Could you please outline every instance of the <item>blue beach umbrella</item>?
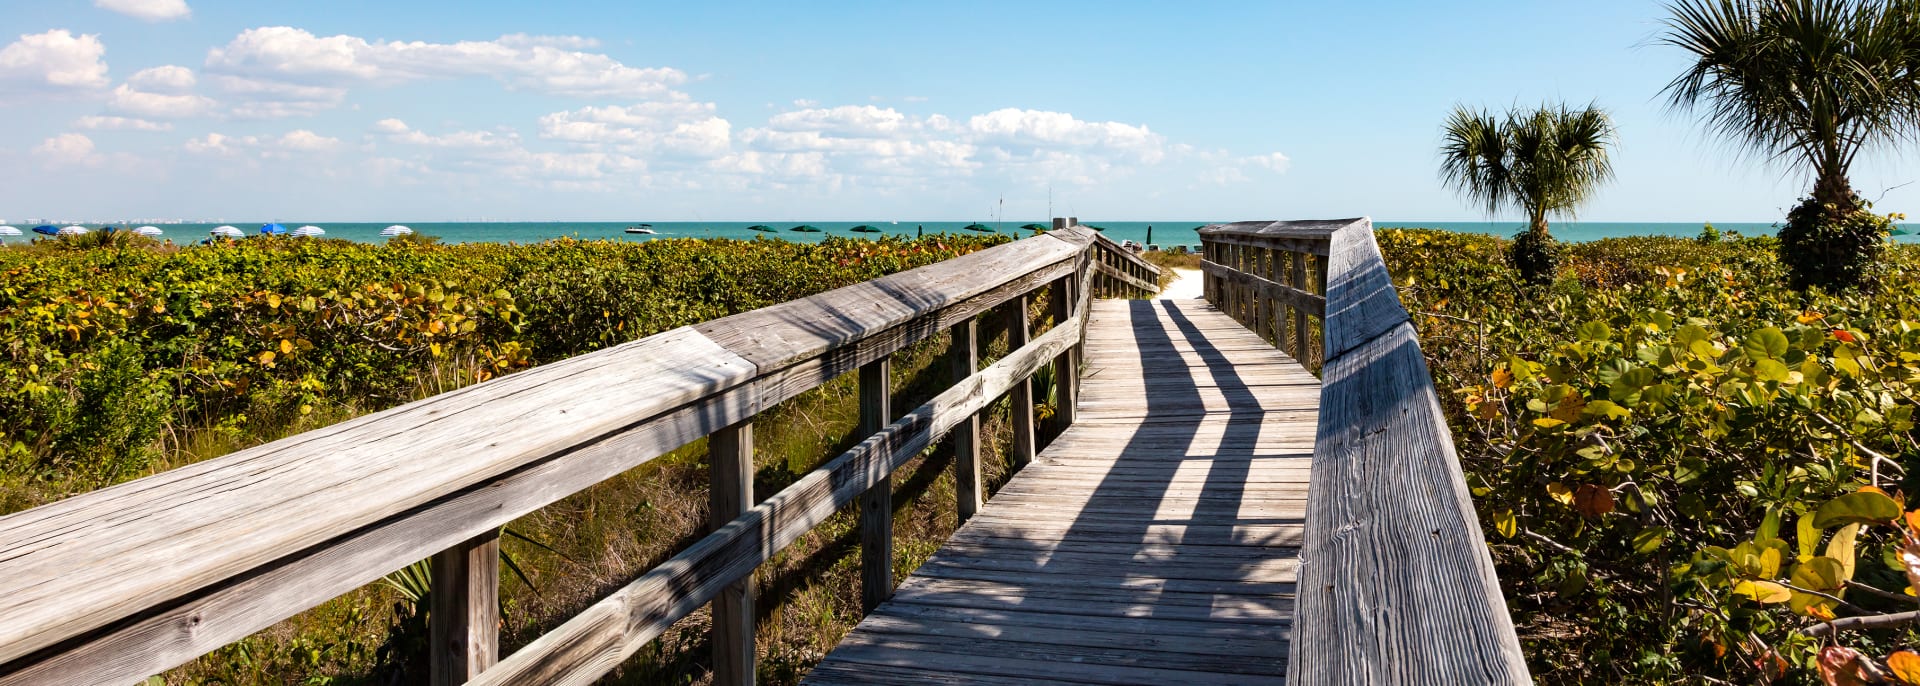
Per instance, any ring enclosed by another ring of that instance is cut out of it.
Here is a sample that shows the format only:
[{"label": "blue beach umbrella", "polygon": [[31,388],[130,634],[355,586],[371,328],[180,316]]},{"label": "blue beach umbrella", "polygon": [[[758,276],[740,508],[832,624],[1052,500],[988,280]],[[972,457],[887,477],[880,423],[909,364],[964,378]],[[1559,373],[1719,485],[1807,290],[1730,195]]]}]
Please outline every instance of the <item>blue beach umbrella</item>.
[{"label": "blue beach umbrella", "polygon": [[287,233],[288,230],[282,224],[276,223],[268,223],[260,227],[260,233],[263,235],[278,235]]},{"label": "blue beach umbrella", "polygon": [[33,228],[32,231],[35,233],[44,235],[53,236],[58,234],[59,228],[52,225],[41,225]]}]

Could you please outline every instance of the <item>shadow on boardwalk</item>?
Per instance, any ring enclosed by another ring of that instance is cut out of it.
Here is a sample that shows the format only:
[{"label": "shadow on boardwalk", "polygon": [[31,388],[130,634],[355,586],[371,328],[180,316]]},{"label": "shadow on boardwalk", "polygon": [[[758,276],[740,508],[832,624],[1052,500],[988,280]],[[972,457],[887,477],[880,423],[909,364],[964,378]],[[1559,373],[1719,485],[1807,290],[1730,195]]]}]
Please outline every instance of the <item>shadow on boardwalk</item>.
[{"label": "shadow on boardwalk", "polygon": [[1303,369],[1209,305],[1190,301],[1099,301],[1088,333],[1085,380],[1078,422],[1050,445],[881,608],[862,623],[809,678],[810,683],[1276,683],[1285,673],[1297,557],[1317,412],[1318,382]]}]

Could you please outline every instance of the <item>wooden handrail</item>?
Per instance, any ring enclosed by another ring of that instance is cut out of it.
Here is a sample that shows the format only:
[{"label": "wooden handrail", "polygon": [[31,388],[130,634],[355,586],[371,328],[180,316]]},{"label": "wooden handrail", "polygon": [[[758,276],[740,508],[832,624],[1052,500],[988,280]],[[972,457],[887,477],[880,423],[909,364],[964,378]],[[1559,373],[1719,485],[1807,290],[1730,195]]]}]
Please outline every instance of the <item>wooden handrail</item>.
[{"label": "wooden handrail", "polygon": [[1322,393],[1291,642],[1289,685],[1416,684],[1522,684],[1531,682],[1417,337],[1374,240],[1370,219],[1233,223],[1202,228],[1208,300],[1278,345],[1291,329],[1297,358],[1304,357],[1308,315],[1320,318]]},{"label": "wooden handrail", "polygon": [[[434,632],[468,654],[452,655],[436,640],[435,683],[571,683],[596,678],[680,617],[734,587],[716,606],[720,674],[751,680],[751,600],[740,583],[766,558],[888,476],[895,467],[943,437],[1051,361],[1075,361],[1094,292],[1140,289],[1158,270],[1094,232],[1068,224],[1059,230],[826,293],[671,331],[0,518],[0,684],[128,683],[176,666],[424,558],[462,579],[461,594],[435,597],[435,616],[461,619]],[[490,609],[497,559],[489,557],[499,526],[710,434],[731,464],[715,466],[716,509],[740,512],[706,538],[495,666]],[[864,442],[756,506],[732,479],[748,479],[752,417],[762,409],[967,322],[1046,288],[1072,299],[1071,309],[1055,304],[1056,327],[877,431]]]}]

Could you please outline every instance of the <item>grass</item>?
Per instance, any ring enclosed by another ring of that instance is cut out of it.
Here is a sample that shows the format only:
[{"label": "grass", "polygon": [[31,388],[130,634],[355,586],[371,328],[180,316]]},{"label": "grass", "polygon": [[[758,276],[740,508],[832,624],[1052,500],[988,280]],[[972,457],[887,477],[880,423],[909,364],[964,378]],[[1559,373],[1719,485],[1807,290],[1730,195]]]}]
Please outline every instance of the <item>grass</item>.
[{"label": "grass", "polygon": [[1200,269],[1201,256],[1196,253],[1175,253],[1164,251],[1151,251],[1138,253],[1143,259],[1161,268],[1161,272],[1159,276],[1159,286],[1163,290],[1176,279],[1173,273],[1173,269],[1185,269],[1196,270]]}]

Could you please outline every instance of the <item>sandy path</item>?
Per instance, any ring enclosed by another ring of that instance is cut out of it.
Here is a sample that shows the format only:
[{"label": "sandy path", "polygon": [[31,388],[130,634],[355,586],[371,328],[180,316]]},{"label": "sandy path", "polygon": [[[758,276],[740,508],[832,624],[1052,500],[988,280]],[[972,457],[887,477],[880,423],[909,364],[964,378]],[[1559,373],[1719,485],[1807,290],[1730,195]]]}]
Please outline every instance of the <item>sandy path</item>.
[{"label": "sandy path", "polygon": [[1153,299],[1197,299],[1203,297],[1203,284],[1200,271],[1195,269],[1174,268],[1176,279],[1159,294]]}]

